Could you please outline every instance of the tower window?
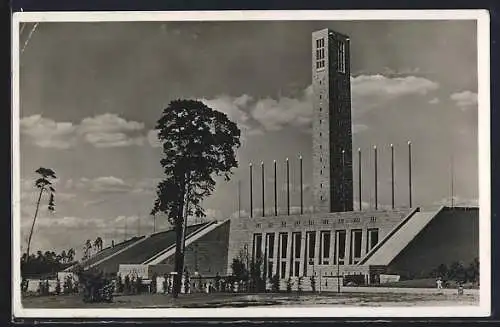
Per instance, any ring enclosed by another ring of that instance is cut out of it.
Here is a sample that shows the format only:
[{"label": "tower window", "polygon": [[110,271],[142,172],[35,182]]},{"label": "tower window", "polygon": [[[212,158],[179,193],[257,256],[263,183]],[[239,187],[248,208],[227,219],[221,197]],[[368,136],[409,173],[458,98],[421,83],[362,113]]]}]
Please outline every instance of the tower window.
[{"label": "tower window", "polygon": [[345,73],[346,72],[345,55],[345,43],[342,41],[337,41],[337,71],[341,73]]},{"label": "tower window", "polygon": [[[316,69],[321,69],[325,67],[325,42],[324,38],[322,38],[316,40]],[[321,85],[321,80],[320,83]]]}]

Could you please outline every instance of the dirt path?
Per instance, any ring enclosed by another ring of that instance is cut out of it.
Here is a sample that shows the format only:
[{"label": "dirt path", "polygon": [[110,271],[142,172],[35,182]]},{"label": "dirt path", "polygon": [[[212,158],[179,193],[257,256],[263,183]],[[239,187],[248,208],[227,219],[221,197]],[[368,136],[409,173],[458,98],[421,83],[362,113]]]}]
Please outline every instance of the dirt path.
[{"label": "dirt path", "polygon": [[23,306],[27,308],[170,308],[180,307],[187,308],[209,308],[232,307],[277,306],[337,306],[362,307],[400,306],[409,307],[422,306],[473,306],[479,304],[479,295],[472,293],[461,295],[446,293],[439,294],[431,293],[423,294],[413,293],[351,293],[293,294],[282,293],[276,294],[237,294],[225,293],[180,295],[177,300],[168,295],[154,294],[146,294],[130,296],[116,296],[113,303],[83,303],[80,297],[72,295],[64,296],[32,297],[23,299]]}]

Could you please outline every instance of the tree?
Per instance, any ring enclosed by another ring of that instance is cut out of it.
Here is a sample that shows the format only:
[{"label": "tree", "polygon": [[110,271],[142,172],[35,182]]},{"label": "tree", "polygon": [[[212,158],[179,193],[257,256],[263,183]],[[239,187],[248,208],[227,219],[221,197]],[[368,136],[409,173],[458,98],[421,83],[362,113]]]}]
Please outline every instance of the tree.
[{"label": "tree", "polygon": [[95,241],[94,242],[94,247],[96,250],[97,251],[101,251],[102,249],[103,241],[101,237],[97,237]]},{"label": "tree", "polygon": [[60,255],[60,260],[61,258],[62,263],[66,263],[67,261],[67,255],[65,250],[63,250]]},{"label": "tree", "polygon": [[240,131],[236,124],[228,119],[227,115],[212,109],[201,102],[192,100],[174,100],[164,110],[156,126],[164,155],[160,162],[166,178],[157,185],[157,196],[151,212],[153,216],[160,212],[166,213],[169,221],[174,227],[176,235],[175,272],[173,296],[177,297],[180,291],[181,277],[183,273],[186,223],[188,216],[204,217],[205,213],[201,205],[202,200],[212,194],[215,188],[217,176],[223,176],[227,182],[230,178],[232,169],[238,167],[235,153],[240,144]]},{"label": "tree", "polygon": [[248,279],[248,274],[249,276],[248,270],[244,263],[242,262],[240,258],[234,258],[231,267],[233,274],[237,280],[238,281],[247,281]]},{"label": "tree", "polygon": [[75,254],[75,250],[72,248],[70,248],[67,253],[67,258],[68,262],[72,262],[74,259]]},{"label": "tree", "polygon": [[90,251],[92,248],[92,243],[90,239],[89,239],[85,242],[84,247],[84,259],[88,259],[90,256]]},{"label": "tree", "polygon": [[28,243],[26,253],[26,258],[29,259],[29,253],[35,224],[43,194],[46,192],[49,194],[48,210],[52,213],[55,209],[55,200],[54,193],[55,195],[55,190],[52,183],[56,177],[55,173],[52,169],[41,167],[35,171],[40,177],[35,181],[35,187],[39,189],[39,194],[38,199],[36,204],[36,208],[33,220],[28,239]]}]

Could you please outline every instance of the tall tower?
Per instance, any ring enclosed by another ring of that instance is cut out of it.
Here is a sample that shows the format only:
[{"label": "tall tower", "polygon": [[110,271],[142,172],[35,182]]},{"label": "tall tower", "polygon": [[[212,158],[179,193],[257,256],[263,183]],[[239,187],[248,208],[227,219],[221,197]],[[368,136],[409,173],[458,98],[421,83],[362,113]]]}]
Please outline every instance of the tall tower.
[{"label": "tall tower", "polygon": [[323,29],[312,33],[312,70],[313,100],[313,202],[315,212],[340,212],[353,210],[352,152],[351,109],[350,72],[349,49],[349,37],[329,30]]}]

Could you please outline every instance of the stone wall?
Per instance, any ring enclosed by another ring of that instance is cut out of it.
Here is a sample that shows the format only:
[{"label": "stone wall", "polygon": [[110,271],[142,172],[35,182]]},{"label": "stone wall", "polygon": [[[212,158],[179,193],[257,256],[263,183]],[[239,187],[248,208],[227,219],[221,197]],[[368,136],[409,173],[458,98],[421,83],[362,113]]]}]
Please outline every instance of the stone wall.
[{"label": "stone wall", "polygon": [[[292,232],[302,232],[302,247],[300,261],[300,270],[304,271],[306,232],[316,231],[315,258],[319,257],[320,240],[319,231],[331,231],[332,235],[329,265],[321,265],[324,270],[332,269],[335,265],[333,260],[335,239],[334,234],[335,230],[346,230],[346,263],[349,262],[350,248],[349,250],[351,230],[356,229],[362,231],[361,248],[361,259],[366,253],[367,231],[372,228],[378,228],[379,241],[383,239],[400,221],[410,213],[410,208],[390,211],[358,211],[331,213],[317,213],[300,215],[280,216],[274,216],[232,219],[229,241],[227,273],[231,275],[230,264],[238,254],[248,248],[248,254],[251,259],[253,244],[253,234],[258,233],[263,235],[263,244],[265,244],[265,234],[270,233],[275,233],[274,261],[272,274],[276,273],[276,267],[279,263],[277,258],[278,252],[277,246],[280,233],[286,233],[289,237],[286,262],[291,258],[291,244]],[[318,264],[317,259],[314,264],[307,267],[306,274],[310,275]],[[290,276],[290,263],[287,263],[287,276]]]}]

